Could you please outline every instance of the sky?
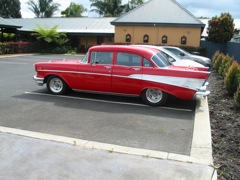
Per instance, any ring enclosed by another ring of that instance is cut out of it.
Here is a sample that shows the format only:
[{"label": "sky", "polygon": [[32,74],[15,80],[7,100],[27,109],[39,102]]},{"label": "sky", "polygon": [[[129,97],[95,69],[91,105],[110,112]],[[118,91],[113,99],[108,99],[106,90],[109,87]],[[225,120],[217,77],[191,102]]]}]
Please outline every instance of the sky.
[{"label": "sky", "polygon": [[[177,2],[197,17],[207,17],[211,18],[215,16],[220,16],[222,12],[229,12],[235,20],[236,19],[240,19],[240,1],[238,0],[176,0]],[[61,16],[60,12],[66,9],[70,4],[70,2],[74,2],[80,4],[82,4],[85,8],[89,9],[87,10],[89,11],[83,14],[84,16],[93,17],[98,17],[97,13],[89,12],[91,2],[88,0],[54,0],[54,2],[58,2],[61,6],[59,7],[60,11],[54,16]],[[29,0],[20,0],[21,6],[21,13],[23,18],[33,18],[34,14],[27,8],[30,7],[26,4]],[[129,0],[122,0],[122,3],[125,3]],[[158,1],[161,3],[161,0]]]}]

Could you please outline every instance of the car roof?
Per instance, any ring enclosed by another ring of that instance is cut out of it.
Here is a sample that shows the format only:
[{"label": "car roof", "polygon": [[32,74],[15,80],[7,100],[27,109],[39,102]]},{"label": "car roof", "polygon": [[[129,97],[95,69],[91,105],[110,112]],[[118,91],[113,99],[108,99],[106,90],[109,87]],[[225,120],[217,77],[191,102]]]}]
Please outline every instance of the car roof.
[{"label": "car roof", "polygon": [[160,46],[163,48],[168,48],[181,49],[179,47],[171,46]]},{"label": "car roof", "polygon": [[120,51],[129,52],[133,52],[137,54],[141,54],[142,56],[150,58],[154,55],[159,52],[158,50],[146,47],[139,46],[123,45],[96,45],[98,46],[94,46],[89,49],[89,51]]},{"label": "car roof", "polygon": [[163,52],[169,55],[169,56],[173,56],[172,57],[179,60],[180,58],[176,55],[170,51],[164,48],[165,47],[171,47],[169,46],[162,46],[148,45],[136,45],[134,46],[145,47],[156,49],[160,51],[161,52]]}]

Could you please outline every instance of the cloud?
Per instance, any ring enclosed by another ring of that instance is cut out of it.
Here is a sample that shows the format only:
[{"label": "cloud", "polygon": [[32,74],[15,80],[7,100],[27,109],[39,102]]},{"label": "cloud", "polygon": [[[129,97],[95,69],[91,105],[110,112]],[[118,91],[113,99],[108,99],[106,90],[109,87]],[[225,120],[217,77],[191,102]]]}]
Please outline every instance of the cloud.
[{"label": "cloud", "polygon": [[239,14],[240,5],[239,0],[229,0],[225,1],[213,0],[203,0],[199,1],[193,0],[177,0],[177,2],[197,17],[203,16],[204,17],[208,17],[210,18],[217,15],[217,16],[221,16],[219,15],[224,12],[229,12],[233,17],[234,18],[240,18],[240,12]]}]

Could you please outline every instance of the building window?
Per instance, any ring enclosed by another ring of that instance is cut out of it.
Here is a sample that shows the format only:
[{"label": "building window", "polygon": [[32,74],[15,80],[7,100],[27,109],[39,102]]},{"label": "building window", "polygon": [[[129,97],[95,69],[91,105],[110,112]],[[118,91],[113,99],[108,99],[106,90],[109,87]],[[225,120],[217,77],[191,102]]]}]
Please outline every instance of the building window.
[{"label": "building window", "polygon": [[181,39],[181,44],[186,44],[187,42],[187,37],[186,36],[182,36]]},{"label": "building window", "polygon": [[149,37],[146,33],[143,37],[143,41],[144,43],[148,43],[149,41]]},{"label": "building window", "polygon": [[132,35],[128,34],[126,36],[126,42],[131,42],[131,36]]},{"label": "building window", "polygon": [[165,35],[163,36],[162,37],[162,44],[168,43],[167,42],[167,36]]}]

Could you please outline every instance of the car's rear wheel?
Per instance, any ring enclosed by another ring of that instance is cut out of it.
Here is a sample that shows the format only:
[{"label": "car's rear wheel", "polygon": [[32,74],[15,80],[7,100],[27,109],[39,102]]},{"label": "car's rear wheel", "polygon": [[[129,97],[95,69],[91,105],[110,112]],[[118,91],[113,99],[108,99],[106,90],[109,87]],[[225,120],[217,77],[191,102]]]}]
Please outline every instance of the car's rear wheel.
[{"label": "car's rear wheel", "polygon": [[58,95],[63,94],[65,93],[67,89],[67,85],[66,82],[59,77],[57,76],[50,76],[47,81],[47,87],[48,91],[52,94],[54,94]]},{"label": "car's rear wheel", "polygon": [[167,93],[158,89],[148,88],[149,89],[145,89],[142,93],[141,96],[143,101],[147,104],[153,106],[158,106],[162,105],[167,101],[168,95]]}]

